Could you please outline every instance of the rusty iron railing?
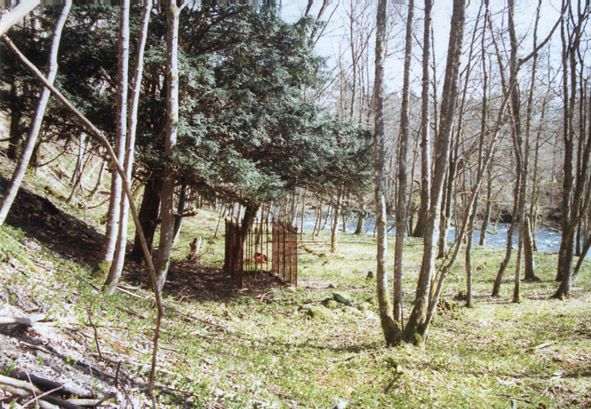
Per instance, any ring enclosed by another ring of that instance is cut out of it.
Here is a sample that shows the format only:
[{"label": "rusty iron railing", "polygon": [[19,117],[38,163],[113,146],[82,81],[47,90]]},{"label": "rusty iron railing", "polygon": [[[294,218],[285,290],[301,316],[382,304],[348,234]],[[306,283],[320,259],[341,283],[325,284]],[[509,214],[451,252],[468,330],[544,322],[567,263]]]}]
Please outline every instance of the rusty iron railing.
[{"label": "rusty iron railing", "polygon": [[286,223],[278,221],[265,221],[253,223],[244,237],[242,237],[242,227],[239,222],[226,219],[225,227],[225,246],[224,269],[231,277],[236,286],[241,289],[244,285],[244,275],[254,275],[265,272],[277,275],[282,281],[297,287],[297,261],[298,233],[296,228]]}]

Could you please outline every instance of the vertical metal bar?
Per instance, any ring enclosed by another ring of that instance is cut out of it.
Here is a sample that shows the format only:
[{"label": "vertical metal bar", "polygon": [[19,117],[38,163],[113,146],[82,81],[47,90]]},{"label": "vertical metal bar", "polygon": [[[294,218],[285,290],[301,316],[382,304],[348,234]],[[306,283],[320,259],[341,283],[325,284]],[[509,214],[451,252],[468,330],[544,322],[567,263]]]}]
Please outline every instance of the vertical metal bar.
[{"label": "vertical metal bar", "polygon": [[[298,283],[298,238],[296,233],[295,244],[294,242],[295,250],[295,255],[294,253],[295,259],[295,264],[294,277],[294,281],[293,283],[294,287],[297,287]],[[302,237],[303,239],[303,234]]]},{"label": "vertical metal bar", "polygon": [[284,277],[284,281],[288,281],[288,264],[289,260],[288,255],[287,239],[288,239],[286,226],[284,223],[283,228],[283,255]]}]

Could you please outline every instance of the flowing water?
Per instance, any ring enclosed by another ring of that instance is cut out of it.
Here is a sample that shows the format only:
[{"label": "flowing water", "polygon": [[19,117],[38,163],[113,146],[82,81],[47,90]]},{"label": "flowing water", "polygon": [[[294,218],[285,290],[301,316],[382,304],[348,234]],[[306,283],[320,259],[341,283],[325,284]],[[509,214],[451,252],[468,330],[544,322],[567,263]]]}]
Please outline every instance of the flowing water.
[{"label": "flowing water", "polygon": [[[561,240],[561,232],[547,228],[537,228],[535,235],[536,243],[538,251],[549,253],[558,253]],[[499,223],[490,226],[485,238],[485,246],[497,248],[505,248],[507,240],[507,236],[509,224],[505,223]],[[366,219],[364,223],[364,232],[369,235],[373,235],[375,222],[373,219]],[[304,220],[304,226],[305,230],[312,230],[314,226],[314,217],[310,213]],[[356,226],[356,218],[350,218],[347,222],[347,233],[354,233]],[[456,230],[452,225],[448,232],[447,238],[450,242],[455,240]],[[518,230],[515,229],[512,239],[512,244],[515,249],[518,244]],[[475,246],[479,243],[480,235],[480,230],[473,232],[473,242]],[[388,235],[395,235],[395,230],[393,223],[389,223],[389,228]],[[330,228],[330,219],[326,226],[326,230]],[[342,222],[339,222],[339,229],[342,229]],[[591,258],[591,251],[586,257]]]}]

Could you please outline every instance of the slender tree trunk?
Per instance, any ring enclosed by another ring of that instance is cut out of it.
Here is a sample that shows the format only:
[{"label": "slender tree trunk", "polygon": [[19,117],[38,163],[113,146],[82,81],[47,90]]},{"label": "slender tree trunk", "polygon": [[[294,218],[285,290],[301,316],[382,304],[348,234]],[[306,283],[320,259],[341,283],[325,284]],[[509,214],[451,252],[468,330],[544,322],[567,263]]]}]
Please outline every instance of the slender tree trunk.
[{"label": "slender tree trunk", "polygon": [[[20,159],[12,176],[11,180],[0,207],[0,225],[3,225],[5,220],[18,192],[36,144],[50,95],[50,90],[44,87],[40,96],[33,121]],[[69,13],[72,4],[72,0],[65,0],[63,8],[58,18],[54,31],[49,57],[47,72],[47,79],[52,85],[58,72],[58,62],[57,60],[62,31]],[[4,15],[0,21],[4,22]]]},{"label": "slender tree trunk", "polygon": [[413,235],[415,237],[424,237],[426,221],[430,204],[431,174],[431,146],[429,98],[430,76],[429,69],[431,50],[431,11],[433,4],[433,0],[425,0],[423,39],[422,66],[422,84],[421,107],[421,185],[420,204],[417,223]]},{"label": "slender tree trunk", "polygon": [[10,95],[9,99],[10,103],[10,113],[11,111],[10,120],[9,136],[8,147],[6,153],[8,158],[12,160],[16,160],[18,156],[18,151],[21,139],[21,127],[22,107],[19,101],[18,92],[18,84],[12,83],[10,90]]},{"label": "slender tree trunk", "polygon": [[337,195],[337,200],[335,205],[333,208],[333,216],[331,222],[331,232],[330,245],[330,249],[332,253],[336,252],[337,248],[338,223],[339,219],[341,203],[342,199],[342,191],[341,189]]},{"label": "slender tree trunk", "polygon": [[315,239],[320,230],[320,226],[322,215],[322,205],[323,204],[319,203],[316,209],[315,216],[315,222],[314,227],[312,233],[312,239]]},{"label": "slender tree trunk", "polygon": [[436,137],[434,170],[432,179],[431,194],[428,222],[425,229],[422,262],[416,292],[415,302],[405,329],[405,339],[409,342],[420,344],[424,343],[429,323],[427,315],[430,303],[431,284],[435,268],[435,258],[436,246],[439,233],[438,229],[445,175],[449,166],[449,153],[458,89],[459,66],[462,47],[466,0],[454,0],[449,41],[447,60],[442,99],[440,127]]},{"label": "slender tree trunk", "polygon": [[66,199],[66,203],[69,203],[73,198],[78,187],[82,182],[82,178],[83,170],[86,164],[84,160],[86,149],[86,134],[83,132],[81,132],[79,138],[78,150],[78,154],[74,172],[71,179],[72,187],[71,193]]},{"label": "slender tree trunk", "polygon": [[470,308],[473,307],[473,291],[472,284],[473,280],[472,271],[472,262],[471,257],[473,238],[473,229],[475,220],[476,210],[476,202],[475,202],[469,222],[467,229],[467,235],[465,251],[465,258],[466,280],[466,307]]},{"label": "slender tree trunk", "polygon": [[[513,223],[517,220],[519,224],[519,228],[518,249],[517,253],[514,280],[513,302],[516,303],[520,302],[520,274],[523,244],[524,234],[525,200],[527,181],[527,169],[524,155],[523,144],[523,136],[521,114],[521,98],[519,88],[520,87],[516,86],[511,89],[511,104],[512,136],[516,162],[517,176],[515,201],[513,215]],[[508,0],[508,9],[507,7],[509,33],[511,49],[509,62],[511,71],[511,79],[517,80],[517,57],[518,45],[514,21],[514,11],[515,5],[514,0]]]},{"label": "slender tree trunk", "polygon": [[216,239],[218,234],[219,229],[221,222],[225,217],[228,209],[225,207],[223,207],[223,209],[218,210],[219,214],[218,221],[216,227],[215,233],[214,234],[213,239]]},{"label": "slender tree trunk", "polygon": [[531,217],[530,215],[526,215],[524,220],[525,228],[525,232],[523,244],[524,246],[523,250],[524,252],[524,261],[525,275],[524,277],[525,281],[536,282],[541,281],[535,274],[535,269],[534,271],[535,264],[533,255],[534,251],[534,244]]},{"label": "slender tree trunk", "polygon": [[332,215],[333,207],[329,206],[328,207],[326,213],[326,214],[322,223],[320,230],[324,230],[326,226],[329,219],[333,220],[332,219]]},{"label": "slender tree trunk", "polygon": [[480,231],[479,243],[480,247],[485,245],[487,231],[490,220],[491,215],[492,199],[492,172],[490,168],[487,171],[487,189],[486,196],[485,211],[482,219],[482,223]]},{"label": "slender tree trunk", "polygon": [[[517,180],[515,183],[515,186],[513,190],[514,194],[513,218],[508,229],[507,234],[505,252],[505,256],[499,267],[493,286],[492,295],[494,297],[498,297],[500,292],[500,288],[503,279],[504,273],[510,261],[512,255],[513,243],[513,237],[515,229],[516,224],[515,215],[517,209],[519,190],[519,180]],[[520,178],[518,173],[518,179]]]},{"label": "slender tree trunk", "polygon": [[[149,18],[152,7],[152,0],[146,0],[144,6],[142,17],[141,28],[138,40],[138,46],[135,69],[132,84],[132,90],[129,115],[128,122],[128,133],[125,146],[124,164],[125,176],[128,184],[131,185],[134,156],[139,102],[143,72],[143,60],[148,31]],[[104,285],[105,290],[112,294],[120,279],[124,264],[127,246],[127,228],[128,222],[129,204],[125,195],[122,195],[119,206],[120,220],[114,262],[111,264],[108,277]]]},{"label": "slender tree trunk", "polygon": [[[129,22],[130,4],[129,0],[122,0],[120,4],[120,17],[118,51],[118,80],[117,91],[118,93],[116,127],[116,149],[118,162],[125,166],[125,153],[127,134],[127,125],[128,111],[127,104],[129,81],[128,82],[129,60]],[[120,177],[116,171],[112,168],[111,177],[111,191],[106,232],[106,237],[103,249],[102,259],[99,265],[100,272],[106,275],[110,272],[118,242],[119,233],[121,221],[121,214],[122,182]],[[113,291],[114,289],[108,289],[109,293]],[[111,282],[110,278],[107,279]]]},{"label": "slender tree trunk", "polygon": [[[407,216],[407,204],[408,172],[407,168],[408,146],[410,137],[409,120],[410,69],[412,53],[414,0],[409,0],[406,26],[403,83],[400,122],[400,131],[398,159],[398,188],[396,210],[396,232],[394,256],[394,282],[393,305],[393,318],[398,328],[398,334],[402,333],[403,306],[402,302],[403,250]],[[399,342],[402,340],[398,339],[394,342]]]},{"label": "slender tree trunk", "polygon": [[385,264],[387,249],[387,240],[386,223],[387,219],[385,190],[386,184],[384,157],[385,153],[383,81],[384,73],[384,47],[386,31],[387,0],[378,0],[377,12],[375,56],[374,97],[374,110],[375,114],[374,133],[374,185],[376,216],[375,224],[377,237],[376,274],[377,295],[381,325],[386,344],[393,345],[398,336],[395,323],[390,315],[390,308],[388,296],[388,279]]},{"label": "slender tree trunk", "polygon": [[39,0],[20,0],[17,6],[6,12],[0,16],[0,37],[5,34],[16,24],[22,21],[32,10],[38,6],[42,2]]},{"label": "slender tree trunk", "polygon": [[[178,129],[179,113],[179,82],[178,59],[178,37],[180,14],[186,3],[179,7],[175,4],[176,0],[171,0],[167,6],[167,116],[167,126],[164,155],[165,160],[170,160],[176,146]],[[174,235],[174,216],[173,212],[174,200],[175,176],[171,165],[165,165],[161,193],[161,207],[160,214],[161,220],[160,241],[155,263],[158,276],[158,290],[162,291],[167,277]]]},{"label": "slender tree trunk", "polygon": [[591,235],[589,235],[584,241],[581,253],[577,261],[577,263],[573,272],[573,281],[575,280],[579,273],[583,263],[591,247]]},{"label": "slender tree trunk", "polygon": [[438,241],[438,251],[437,258],[443,258],[445,255],[447,247],[447,238],[452,216],[452,209],[454,205],[454,186],[457,161],[459,150],[459,140],[461,129],[461,125],[458,126],[456,140],[451,140],[451,146],[449,162],[449,167],[445,181],[445,187],[442,198],[442,214],[440,220],[440,233]]},{"label": "slender tree trunk", "polygon": [[89,193],[87,197],[88,199],[92,199],[98,191],[103,181],[104,173],[105,173],[106,161],[102,158],[96,182],[93,188]]},{"label": "slender tree trunk", "polygon": [[300,240],[303,240],[304,234],[304,223],[305,219],[306,199],[306,191],[303,191],[302,196],[301,210],[300,229]]},{"label": "slender tree trunk", "polygon": [[364,225],[365,215],[365,205],[362,201],[360,210],[357,213],[357,218],[356,227],[354,233],[354,235],[362,235],[364,231],[363,229]]},{"label": "slender tree trunk", "polygon": [[183,213],[185,212],[187,203],[187,192],[188,186],[184,182],[181,186],[180,191],[178,203],[175,217],[174,232],[173,244],[176,243],[180,234],[183,222]]}]

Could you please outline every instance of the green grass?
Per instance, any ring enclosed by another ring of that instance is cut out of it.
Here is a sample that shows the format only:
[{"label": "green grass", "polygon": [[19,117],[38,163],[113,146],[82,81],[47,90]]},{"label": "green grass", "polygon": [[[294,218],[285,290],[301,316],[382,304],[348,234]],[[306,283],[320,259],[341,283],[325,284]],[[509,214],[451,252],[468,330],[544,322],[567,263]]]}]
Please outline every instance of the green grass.
[{"label": "green grass", "polygon": [[[553,291],[556,255],[537,254],[536,264],[541,283],[522,283],[522,303],[511,304],[513,264],[509,266],[499,300],[488,297],[503,251],[477,247],[473,253],[475,305],[469,310],[452,298],[466,287],[462,255],[446,282],[443,297],[454,307],[439,313],[430,330],[426,349],[409,346],[385,348],[376,314],[375,281],[366,281],[367,272],[375,269],[373,237],[340,234],[337,254],[329,254],[325,231],[315,243],[307,235],[299,259],[299,288],[274,288],[254,296],[239,291],[226,300],[182,301],[178,294],[166,295],[158,377],[159,382],[195,395],[193,400],[209,405],[216,402],[231,408],[278,407],[327,408],[342,400],[355,408],[413,408],[420,407],[463,408],[520,407],[538,408],[589,407],[591,403],[591,264],[587,261],[568,301],[548,300]],[[92,287],[100,285],[86,268],[35,245],[18,230],[6,226],[0,231],[1,279],[0,290],[10,304],[28,296],[57,318],[74,317],[62,325],[78,329],[88,349],[96,352],[89,317],[99,329],[102,354],[113,360],[125,358],[136,373],[146,375],[149,365],[154,314],[150,291],[131,287],[134,297],[121,292],[105,298]],[[223,238],[212,239],[217,223],[217,215],[201,209],[197,217],[186,220],[173,257],[183,260],[195,235],[203,236],[202,265],[220,267],[223,255]],[[409,312],[421,256],[421,241],[409,238],[404,253],[405,315]],[[346,292],[353,300],[353,306],[333,305],[326,309],[321,303],[336,291]],[[165,407],[178,407],[182,403],[162,394]],[[322,309],[323,314],[310,317],[309,306]],[[16,267],[7,267],[14,258]]]}]

